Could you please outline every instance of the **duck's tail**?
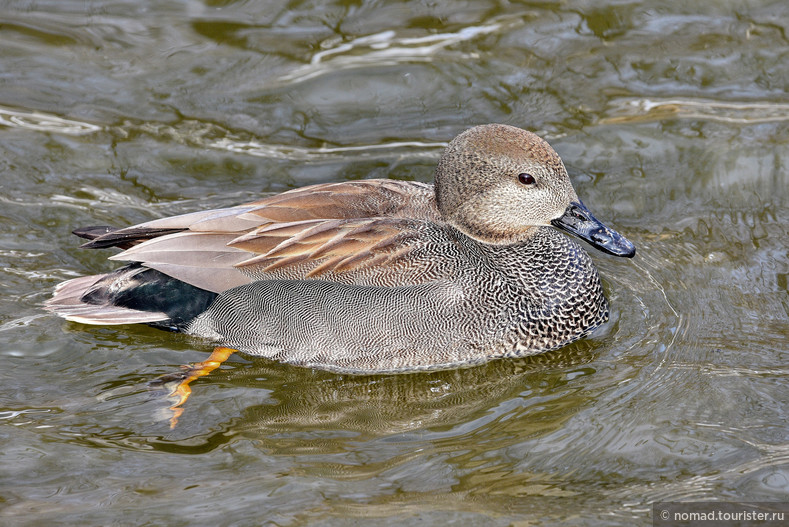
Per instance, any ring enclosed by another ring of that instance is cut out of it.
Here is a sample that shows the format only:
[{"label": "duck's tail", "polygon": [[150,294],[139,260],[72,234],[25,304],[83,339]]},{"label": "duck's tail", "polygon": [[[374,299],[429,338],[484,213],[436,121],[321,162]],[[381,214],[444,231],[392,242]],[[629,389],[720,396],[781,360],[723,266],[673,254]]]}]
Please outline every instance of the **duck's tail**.
[{"label": "duck's tail", "polygon": [[63,282],[56,287],[53,297],[45,303],[44,308],[70,321],[95,325],[112,325],[144,323],[167,329],[178,330],[206,309],[218,295],[182,282],[153,269],[146,268],[136,262],[106,274],[81,277]]},{"label": "duck's tail", "polygon": [[169,318],[164,312],[146,312],[117,306],[107,303],[98,304],[88,303],[83,300],[83,295],[108,275],[92,275],[77,278],[60,283],[56,288],[53,297],[45,302],[44,308],[70,321],[94,325],[112,325],[156,322],[165,320]]}]

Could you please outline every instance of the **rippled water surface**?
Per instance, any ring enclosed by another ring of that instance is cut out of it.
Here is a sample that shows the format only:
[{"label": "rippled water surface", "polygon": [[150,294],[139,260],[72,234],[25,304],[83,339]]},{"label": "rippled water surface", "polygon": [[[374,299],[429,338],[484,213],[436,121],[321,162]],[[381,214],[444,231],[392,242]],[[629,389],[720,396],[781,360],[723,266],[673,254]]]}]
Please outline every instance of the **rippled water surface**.
[{"label": "rippled water surface", "polygon": [[[0,523],[7,525],[404,525],[649,525],[651,504],[659,500],[786,501],[789,494],[787,231],[789,176],[789,4],[783,1],[631,2],[243,2],[225,1],[93,2],[54,0],[0,4],[0,355]],[[465,127],[499,121],[538,131],[564,158],[579,195],[596,214],[637,243],[639,253],[632,262],[594,253],[614,309],[612,321],[590,339],[543,356],[431,374],[359,377],[338,375],[238,357],[199,382],[176,429],[168,427],[169,399],[149,382],[207,356],[207,344],[145,327],[88,327],[62,321],[39,308],[58,281],[113,268],[105,252],[80,250],[71,228],[98,224],[127,225],[168,215],[233,204],[312,183],[381,177],[428,181],[442,146]]]}]

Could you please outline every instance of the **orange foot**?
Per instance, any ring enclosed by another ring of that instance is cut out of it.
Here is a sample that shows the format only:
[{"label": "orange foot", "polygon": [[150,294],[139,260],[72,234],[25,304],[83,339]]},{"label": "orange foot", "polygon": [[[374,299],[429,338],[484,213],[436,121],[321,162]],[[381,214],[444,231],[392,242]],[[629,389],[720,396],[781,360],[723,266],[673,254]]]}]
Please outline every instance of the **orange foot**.
[{"label": "orange foot", "polygon": [[180,406],[184,404],[191,394],[192,390],[189,384],[198,378],[207,375],[216,369],[233,354],[237,350],[225,347],[216,347],[207,360],[202,362],[197,363],[189,367],[185,376],[172,392],[170,395],[178,398],[177,402],[169,408],[174,413],[170,420],[170,428],[174,429],[184,409]]}]

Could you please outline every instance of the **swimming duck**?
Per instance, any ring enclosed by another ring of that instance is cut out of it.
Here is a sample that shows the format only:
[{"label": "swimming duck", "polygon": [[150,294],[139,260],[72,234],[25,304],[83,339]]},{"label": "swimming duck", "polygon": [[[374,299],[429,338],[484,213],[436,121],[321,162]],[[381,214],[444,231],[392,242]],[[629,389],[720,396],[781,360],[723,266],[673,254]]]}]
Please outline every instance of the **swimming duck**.
[{"label": "swimming duck", "polygon": [[450,141],[435,170],[435,184],[379,179],[312,185],[238,206],[159,219],[127,228],[89,227],[74,232],[89,241],[84,247],[125,249],[109,259],[128,263],[111,273],[71,279],[59,285],[45,307],[71,321],[91,324],[143,323],[212,340],[228,350],[313,368],[352,373],[379,373],[448,368],[550,351],[586,336],[608,319],[608,306],[594,262],[577,242],[556,230],[567,231],[612,256],[634,257],[636,247],[626,238],[599,222],[577,197],[561,159],[548,143],[533,133],[507,125],[491,124],[471,128]]}]

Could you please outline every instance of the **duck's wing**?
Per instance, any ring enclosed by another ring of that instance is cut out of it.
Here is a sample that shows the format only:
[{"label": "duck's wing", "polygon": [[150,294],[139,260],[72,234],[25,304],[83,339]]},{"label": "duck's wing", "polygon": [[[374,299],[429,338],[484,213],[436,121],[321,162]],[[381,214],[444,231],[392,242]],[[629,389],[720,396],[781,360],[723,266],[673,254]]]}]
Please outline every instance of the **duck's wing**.
[{"label": "duck's wing", "polygon": [[423,183],[392,180],[373,179],[339,183],[317,184],[289,191],[249,203],[228,208],[196,212],[154,220],[123,229],[113,229],[101,226],[81,228],[74,231],[76,235],[91,240],[84,244],[83,248],[129,247],[147,240],[183,231],[235,233],[247,232],[267,224],[308,220],[389,217],[420,219],[435,221],[440,218],[435,203],[433,186]]},{"label": "duck's wing", "polygon": [[195,213],[157,220],[100,235],[85,246],[90,247],[122,246],[128,249],[110,259],[137,262],[202,289],[218,292],[256,280],[273,278],[292,279],[318,278],[350,282],[367,281],[383,281],[394,272],[404,275],[402,262],[416,249],[425,245],[424,230],[438,220],[431,185],[389,180],[366,180],[346,183],[317,185],[288,192],[232,208]]},{"label": "duck's wing", "polygon": [[425,266],[425,257],[413,258],[430,245],[430,232],[441,228],[432,222],[400,218],[354,218],[271,223],[242,234],[181,232],[156,238],[137,245],[111,258],[112,260],[135,261],[202,289],[218,292],[257,280],[274,279],[302,280],[307,279],[321,279],[360,284],[394,284],[419,283],[425,281],[420,270]]}]

